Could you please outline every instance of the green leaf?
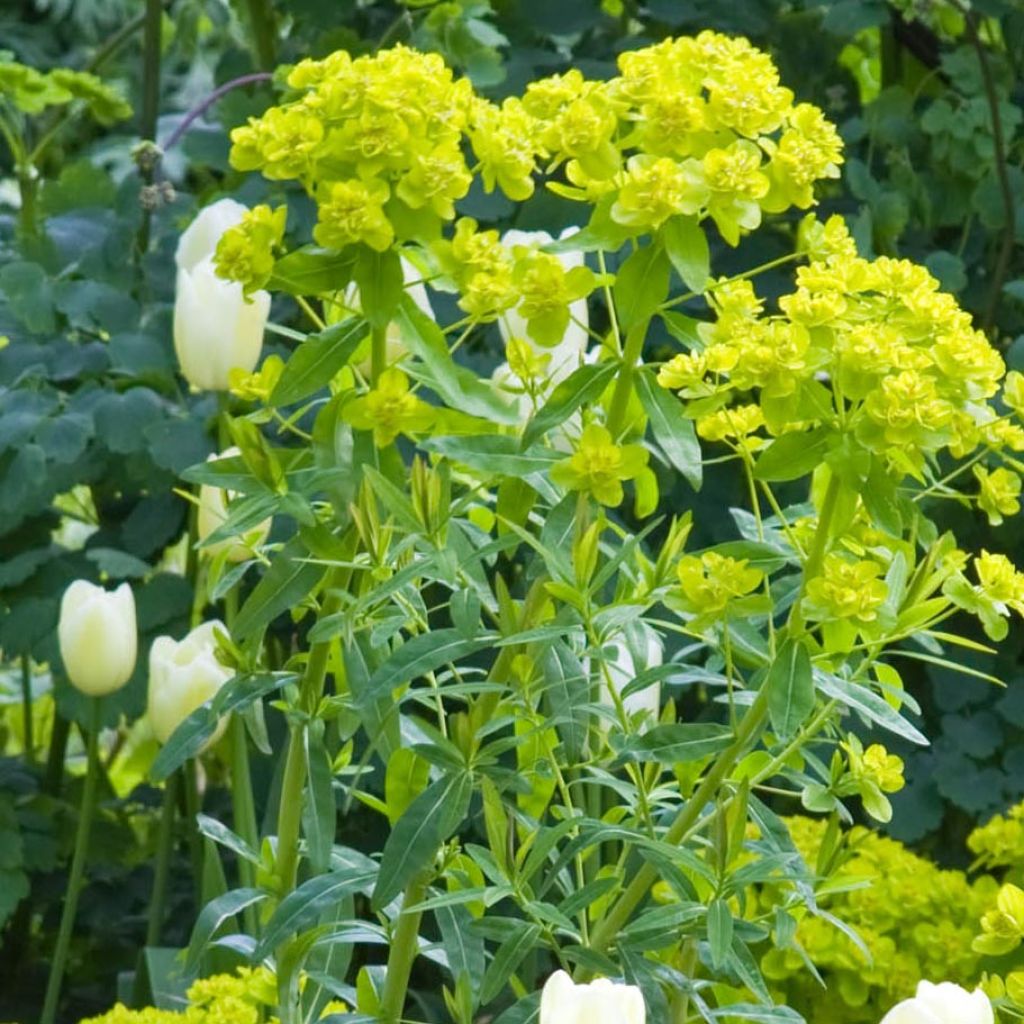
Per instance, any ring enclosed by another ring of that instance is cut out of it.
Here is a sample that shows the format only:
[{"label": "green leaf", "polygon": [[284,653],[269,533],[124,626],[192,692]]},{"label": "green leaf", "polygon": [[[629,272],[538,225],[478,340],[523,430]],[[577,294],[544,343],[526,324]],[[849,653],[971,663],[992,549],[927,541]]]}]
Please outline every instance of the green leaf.
[{"label": "green leaf", "polygon": [[797,479],[808,474],[823,461],[833,435],[828,427],[822,426],[807,432],[800,431],[783,435],[777,438],[760,453],[754,468],[754,476],[758,479],[768,481],[787,481]]},{"label": "green leaf", "polygon": [[472,1007],[477,1007],[477,999],[486,966],[484,942],[483,937],[472,929],[473,917],[465,906],[451,906],[436,907],[433,912],[441,934],[442,944],[447,956],[449,970],[457,983],[461,976],[466,978],[473,996]]},{"label": "green leaf", "polygon": [[692,422],[684,417],[681,403],[667,391],[659,386],[651,373],[643,371],[635,375],[638,395],[649,420],[653,434],[673,467],[680,472],[695,490],[699,490],[702,482],[701,450]]},{"label": "green leaf", "polygon": [[302,809],[302,822],[311,866],[314,872],[319,874],[327,870],[337,825],[337,812],[333,789],[333,777],[330,760],[323,741],[324,725],[323,720],[314,720],[304,732],[304,748],[307,782],[307,798]]},{"label": "green leaf", "polygon": [[392,248],[379,253],[363,245],[359,251],[353,267],[353,277],[358,288],[360,308],[367,321],[374,327],[381,329],[386,328],[393,319],[404,294],[404,277],[399,256]]},{"label": "green leaf", "polygon": [[275,910],[254,953],[255,958],[260,959],[272,952],[285,940],[317,922],[322,914],[333,907],[345,896],[357,892],[368,893],[376,875],[372,868],[351,868],[343,871],[332,871],[309,879],[285,897]]},{"label": "green leaf", "polygon": [[457,365],[452,358],[445,335],[435,322],[421,310],[409,296],[404,295],[395,316],[402,339],[410,350],[423,363],[415,372],[450,408],[497,423],[515,426],[519,421],[519,413],[515,406],[500,399],[490,385],[482,381],[468,368]]},{"label": "green leaf", "polygon": [[733,928],[733,916],[726,900],[722,899],[716,899],[708,906],[707,917],[707,926],[708,940],[712,963],[716,970],[721,968],[732,946]]},{"label": "green leaf", "polygon": [[250,888],[241,888],[226,893],[210,901],[203,909],[196,921],[189,942],[185,966],[185,973],[194,973],[198,966],[201,955],[220,926],[226,921],[248,907],[267,899],[269,895],[261,890]]},{"label": "green leaf", "polygon": [[468,772],[456,772],[441,778],[419,795],[393,829],[384,846],[379,873],[372,897],[372,908],[379,910],[388,905],[418,873],[432,864],[440,844],[450,837],[462,822],[468,810],[473,788],[472,777]]},{"label": "green leaf", "polygon": [[663,225],[661,235],[668,256],[674,268],[685,285],[696,293],[703,293],[709,281],[710,263],[709,247],[706,236],[695,216],[677,216],[669,220]]},{"label": "green leaf", "polygon": [[875,693],[865,684],[854,683],[837,676],[815,669],[814,674],[816,683],[823,693],[837,700],[879,726],[923,747],[928,745],[928,738],[897,712],[886,700]]},{"label": "green leaf", "polygon": [[0,269],[0,289],[7,298],[11,313],[32,333],[52,333],[56,327],[52,285],[43,267],[36,263],[24,261],[11,261]]},{"label": "green leaf", "polygon": [[247,844],[240,836],[216,819],[200,813],[196,817],[196,826],[199,832],[220,845],[229,849],[239,857],[257,865],[261,863],[259,853]]},{"label": "green leaf", "polygon": [[356,258],[355,252],[350,250],[338,251],[321,249],[314,246],[305,246],[286,255],[275,263],[272,275],[267,285],[268,290],[285,292],[297,296],[324,295],[344,290],[351,280]]},{"label": "green leaf", "polygon": [[269,569],[253,590],[239,612],[232,629],[233,635],[242,641],[258,633],[280,614],[296,606],[313,590],[326,572],[322,565],[300,560],[306,553],[300,542],[294,537],[275,557]]},{"label": "green leaf", "polygon": [[510,934],[497,949],[484,977],[480,993],[480,1003],[485,1006],[498,996],[512,974],[529,953],[537,944],[541,931],[539,924],[516,921],[509,924]]},{"label": "green leaf", "polygon": [[669,289],[670,265],[664,249],[659,244],[650,244],[637,249],[626,259],[617,272],[613,293],[620,326],[626,331],[650,319],[666,299]]},{"label": "green leaf", "polygon": [[713,1018],[735,1018],[751,1021],[755,1024],[805,1024],[803,1017],[793,1009],[785,1006],[769,1006],[751,1003],[734,1003],[710,1011]]},{"label": "green leaf", "polygon": [[671,764],[698,760],[726,748],[733,740],[733,733],[728,727],[714,723],[674,723],[655,726],[643,734],[630,736],[618,753],[617,763],[632,762],[655,762]]},{"label": "green leaf", "polygon": [[373,674],[368,683],[370,693],[388,692],[409,681],[419,677],[450,662],[455,662],[462,658],[493,645],[495,639],[492,633],[468,639],[455,629],[447,628],[428,632],[412,638],[400,646]]},{"label": "green leaf", "polygon": [[582,366],[576,370],[556,387],[546,403],[529,422],[522,436],[522,447],[526,449],[550,430],[562,423],[584,404],[590,404],[598,400],[608,384],[619,370],[618,363],[606,362]]},{"label": "green leaf", "polygon": [[782,739],[787,739],[794,735],[813,710],[815,699],[815,692],[810,655],[804,642],[790,639],[784,643],[769,669],[763,684],[768,689],[770,718],[774,732]]},{"label": "green leaf", "polygon": [[571,763],[576,764],[581,757],[585,743],[589,718],[586,706],[589,701],[590,681],[581,662],[564,643],[555,643],[546,651],[542,662],[543,676],[543,691],[550,709],[550,715],[564,744],[566,756]]},{"label": "green leaf", "polygon": [[347,363],[366,336],[368,329],[367,321],[362,318],[354,318],[333,325],[318,333],[310,336],[296,348],[290,357],[270,397],[270,403],[275,406],[290,405],[323,388]]},{"label": "green leaf", "polygon": [[418,795],[424,791],[429,781],[430,763],[408,747],[402,747],[394,751],[387,761],[385,776],[385,801],[389,822],[394,826]]},{"label": "green leaf", "polygon": [[421,443],[421,447],[441,454],[478,472],[493,475],[523,477],[533,473],[546,471],[563,455],[538,445],[522,451],[518,439],[508,435],[482,435],[467,437],[437,437],[428,439]]}]

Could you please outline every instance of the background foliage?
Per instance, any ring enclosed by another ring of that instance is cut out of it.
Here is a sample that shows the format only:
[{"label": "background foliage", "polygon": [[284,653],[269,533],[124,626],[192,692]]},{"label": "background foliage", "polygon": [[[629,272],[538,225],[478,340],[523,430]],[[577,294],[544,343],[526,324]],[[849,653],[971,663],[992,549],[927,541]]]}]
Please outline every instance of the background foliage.
[{"label": "background foliage", "polygon": [[[365,52],[398,40],[437,51],[497,99],[533,78],[575,65],[596,78],[611,73],[619,50],[708,27],[745,35],[772,54],[797,97],[821,103],[847,140],[846,193],[832,204],[852,221],[862,253],[900,255],[925,263],[994,336],[1012,368],[1024,369],[1024,116],[1024,12],[1007,0],[980,0],[967,11],[945,0],[722,3],[614,0],[463,0],[438,4],[304,0],[275,4],[181,0],[163,3],[160,39],[146,38],[143,5],[132,0],[28,0],[0,11],[0,38],[15,60],[44,70],[65,67],[94,70],[132,102],[133,115],[104,125],[75,105],[26,116],[26,137],[45,144],[34,180],[19,183],[13,153],[0,147],[0,336],[7,340],[0,353],[0,649],[3,653],[0,782],[0,987],[5,1015],[17,1018],[39,1003],[41,967],[56,927],[80,788],[79,700],[65,681],[41,667],[56,665],[55,626],[60,593],[77,576],[134,581],[143,639],[184,630],[196,595],[177,569],[189,556],[180,540],[191,506],[173,491],[180,473],[217,448],[215,400],[187,394],[175,374],[170,327],[173,251],[181,226],[212,196],[231,193],[250,205],[273,198],[273,186],[229,170],[227,130],[273,101],[265,81],[233,89],[200,112],[154,166],[135,148],[141,137],[167,142],[218,86],[254,72],[343,47]],[[966,866],[965,839],[975,824],[1024,795],[1024,698],[1018,685],[1024,641],[1018,629],[996,657],[977,655],[976,667],[1006,680],[1006,691],[928,670],[912,680],[933,746],[904,752],[910,787],[894,797],[893,833],[947,866]],[[77,1014],[106,1006],[117,972],[132,971],[142,941],[160,796],[144,779],[152,749],[128,731],[105,753],[108,772],[72,970],[70,1005]],[[198,902],[219,888],[213,860],[182,844],[175,867],[168,945],[183,944]],[[1022,545],[1019,519],[996,528],[952,501],[946,515],[968,547],[1015,551]],[[728,472],[710,474],[694,516],[712,543],[718,510],[741,486]],[[554,229],[570,222],[571,210],[553,197],[540,197],[518,212],[517,227]],[[106,709],[108,724],[137,719],[145,704],[144,657],[134,680]],[[504,228],[514,211],[504,199],[473,194],[464,211]],[[258,804],[268,807],[275,782],[270,758],[256,760]],[[783,251],[766,231],[743,256],[751,263]],[[213,763],[206,810],[227,803]],[[378,818],[366,812],[367,849],[380,847]],[[288,645],[293,629],[285,616],[272,627],[278,643]],[[482,346],[470,355],[484,367],[498,362],[498,352]],[[34,224],[19,217],[27,187],[36,203]],[[30,722],[22,715],[25,688],[36,697]],[[783,286],[766,275],[760,286],[767,294]],[[715,266],[729,271],[729,253],[715,253]]]}]

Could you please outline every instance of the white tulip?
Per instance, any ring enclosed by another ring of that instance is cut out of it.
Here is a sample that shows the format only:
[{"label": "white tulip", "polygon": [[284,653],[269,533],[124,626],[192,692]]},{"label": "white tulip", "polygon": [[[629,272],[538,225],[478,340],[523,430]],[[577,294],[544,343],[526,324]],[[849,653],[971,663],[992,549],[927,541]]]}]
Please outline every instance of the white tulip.
[{"label": "white tulip", "polygon": [[597,979],[587,984],[575,984],[567,973],[560,970],[551,975],[545,984],[541,994],[539,1024],[645,1024],[645,1006],[641,990],[636,986],[614,983],[606,979]]},{"label": "white tulip", "polygon": [[230,198],[224,198],[204,207],[180,237],[175,256],[177,268],[189,271],[193,270],[203,259],[214,256],[220,238],[228,229],[237,225],[248,211],[246,206]]},{"label": "white tulip", "polygon": [[68,678],[77,689],[90,696],[99,697],[120,689],[130,678],[134,670],[137,654],[137,634],[135,604],[131,588],[124,582],[113,593],[84,580],[77,580],[66,589],[62,598],[58,630],[60,652]]},{"label": "white tulip", "polygon": [[[504,313],[498,321],[499,330],[506,346],[512,337],[524,338],[536,353],[548,357],[547,376],[550,388],[561,382],[580,366],[588,344],[588,309],[586,299],[579,299],[570,305],[570,320],[562,339],[553,347],[540,346],[529,334],[526,321],[515,309]],[[543,246],[554,241],[551,235],[543,231],[527,232],[516,230],[509,230],[501,238],[502,244],[510,248],[516,246]],[[557,254],[566,271],[584,265],[584,254],[580,252],[567,252]],[[559,237],[560,241],[577,232],[577,227],[567,228]]]},{"label": "white tulip", "polygon": [[[663,651],[660,639],[654,631],[642,626],[641,649],[644,653],[642,661],[637,662],[626,643],[625,638],[605,645],[607,676],[602,671],[601,700],[604,705],[614,708],[615,704],[608,686],[608,677],[619,695],[642,671],[663,664]],[[646,687],[622,698],[624,708],[629,717],[644,711],[643,729],[657,723],[660,710],[660,683],[653,682]]]},{"label": "white tulip", "polygon": [[970,992],[958,985],[948,982],[936,984],[921,980],[915,996],[898,1004],[889,1011],[883,1019],[882,1024],[994,1024],[994,1015],[990,1000],[980,988]]},{"label": "white tulip", "polygon": [[259,361],[264,331],[270,308],[270,294],[260,289],[246,299],[241,283],[223,279],[216,274],[212,257],[206,257],[190,269],[179,269],[174,310],[174,344],[182,373],[193,387],[200,390],[228,390],[230,371],[237,368],[251,374]]},{"label": "white tulip", "polygon": [[[215,629],[225,631],[222,623],[211,621],[198,626],[179,642],[166,635],[156,638],[151,646],[149,660],[148,716],[155,736],[159,742],[166,743],[181,723],[195,710],[214,696],[234,674],[233,670],[221,664],[216,657]],[[211,745],[220,737],[227,722],[226,717],[218,725],[217,730],[206,745]]]},{"label": "white tulip", "polygon": [[[197,522],[198,539],[201,543],[223,524],[228,517],[228,504],[233,497],[232,492],[209,484],[203,484],[200,488],[198,499]],[[226,561],[238,563],[253,557],[254,549],[264,542],[271,528],[273,520],[269,517],[236,538],[226,538],[200,548],[200,553],[212,557],[226,551]],[[240,455],[240,448],[231,447],[218,454],[209,455],[207,462]]]}]

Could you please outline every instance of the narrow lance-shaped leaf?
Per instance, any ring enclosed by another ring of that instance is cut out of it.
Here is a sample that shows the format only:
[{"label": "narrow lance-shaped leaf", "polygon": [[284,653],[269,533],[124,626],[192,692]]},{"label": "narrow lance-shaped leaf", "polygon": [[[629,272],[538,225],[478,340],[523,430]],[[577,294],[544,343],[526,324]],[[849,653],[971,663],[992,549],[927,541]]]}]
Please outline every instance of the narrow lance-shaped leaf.
[{"label": "narrow lance-shaped leaf", "polygon": [[780,738],[787,739],[795,734],[813,710],[815,699],[815,692],[811,661],[806,645],[801,641],[790,639],[783,644],[768,671],[763,685],[768,689],[769,713],[773,729]]},{"label": "narrow lance-shaped leaf", "polygon": [[683,416],[681,403],[657,383],[653,376],[646,372],[640,372],[635,378],[638,395],[649,420],[653,434],[672,466],[680,472],[695,490],[699,490],[702,482],[702,463],[701,450],[692,422]]},{"label": "narrow lance-shaped leaf", "polygon": [[293,351],[270,397],[270,403],[275,406],[290,405],[303,399],[324,387],[347,363],[367,335],[368,325],[365,319],[358,317],[332,325],[319,333],[310,336]]}]

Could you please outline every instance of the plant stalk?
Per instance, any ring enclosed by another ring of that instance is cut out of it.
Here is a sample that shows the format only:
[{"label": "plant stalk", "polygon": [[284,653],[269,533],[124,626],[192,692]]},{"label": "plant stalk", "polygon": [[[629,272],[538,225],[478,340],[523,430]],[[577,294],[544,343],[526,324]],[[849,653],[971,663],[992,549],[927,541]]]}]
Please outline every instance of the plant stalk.
[{"label": "plant stalk", "polygon": [[101,698],[92,698],[90,702],[88,734],[86,738],[87,750],[87,766],[69,880],[39,1024],[54,1024],[80,893],[82,887],[92,822],[94,816],[99,772],[98,743],[101,719]]},{"label": "plant stalk", "polygon": [[248,0],[248,9],[253,46],[258,65],[263,71],[272,71],[276,64],[276,26],[271,0]]},{"label": "plant stalk", "polygon": [[26,654],[21,657],[21,687],[23,722],[23,740],[25,761],[28,766],[34,765],[34,734],[31,658]]},{"label": "plant stalk", "polygon": [[399,1024],[404,1006],[413,963],[419,951],[418,937],[422,911],[405,909],[417,906],[424,898],[427,888],[426,876],[421,876],[410,883],[404,893],[402,907],[390,947],[385,979],[378,1014],[381,1024]]},{"label": "plant stalk", "polygon": [[[244,721],[238,713],[234,713],[231,718],[232,763],[231,767],[233,815],[235,831],[254,851],[259,852],[259,837],[251,778],[247,735]],[[243,887],[251,888],[255,886],[256,873],[254,865],[244,857],[238,857],[239,880]],[[247,933],[253,936],[258,936],[259,924],[257,909],[254,905],[244,909],[243,916]]]},{"label": "plant stalk", "polygon": [[[297,876],[301,813],[306,772],[305,761],[305,734],[307,726],[304,721],[292,723],[287,756],[281,788],[277,832],[277,871],[282,899],[294,888]],[[315,712],[322,696],[330,648],[330,640],[312,645],[300,689],[300,706],[304,714],[310,715]],[[341,607],[341,597],[330,592],[332,581],[328,580],[328,593],[322,604],[319,619],[335,614]]]},{"label": "plant stalk", "polygon": [[387,327],[374,327],[372,331],[371,344],[371,385],[376,386],[382,374],[386,368],[387,358],[386,345]]},{"label": "plant stalk", "polygon": [[173,829],[177,796],[178,772],[174,772],[166,779],[157,842],[155,871],[147,926],[146,947],[159,946],[165,916],[167,891],[171,856],[173,849]]},{"label": "plant stalk", "polygon": [[640,359],[649,321],[645,320],[632,326],[627,333],[621,359],[622,365],[617,378],[608,413],[607,427],[614,439],[618,439],[623,427],[623,423],[633,388],[633,379],[636,366]]}]

